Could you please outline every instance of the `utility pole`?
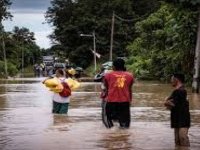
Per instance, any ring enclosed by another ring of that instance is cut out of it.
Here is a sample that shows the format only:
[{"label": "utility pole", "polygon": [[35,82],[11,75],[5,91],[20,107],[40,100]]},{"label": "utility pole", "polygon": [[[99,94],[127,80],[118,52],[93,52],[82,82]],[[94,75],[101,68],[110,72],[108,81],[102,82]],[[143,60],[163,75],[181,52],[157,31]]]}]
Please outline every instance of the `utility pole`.
[{"label": "utility pole", "polygon": [[113,55],[113,43],[114,39],[113,41],[114,37],[113,39],[114,35],[114,32],[115,18],[118,20],[122,21],[123,22],[132,22],[136,20],[134,19],[126,19],[122,18],[115,14],[114,10],[113,13],[112,18],[111,29],[111,33],[110,48],[110,56],[109,60],[112,61],[113,57],[112,59]]},{"label": "utility pole", "polygon": [[199,9],[198,24],[197,38],[195,51],[194,66],[194,72],[193,79],[192,88],[192,92],[199,93],[199,84],[200,80],[199,79],[200,63],[200,9]]},{"label": "utility pole", "polygon": [[96,74],[97,65],[96,58],[96,37],[95,32],[94,30],[92,34],[80,34],[80,36],[85,37],[93,37],[93,46],[94,60],[94,70]]},{"label": "utility pole", "polygon": [[110,47],[110,58],[109,58],[111,62],[112,60],[113,46],[113,42],[114,28],[115,17],[115,13],[113,10],[112,21],[111,30],[111,34]]},{"label": "utility pole", "polygon": [[22,77],[24,77],[24,51],[22,46]]},{"label": "utility pole", "polygon": [[96,74],[97,65],[96,58],[96,40],[95,31],[93,31],[93,40],[94,54],[94,62],[95,68],[94,66],[95,70],[94,68]]},{"label": "utility pole", "polygon": [[3,32],[2,35],[2,46],[4,58],[4,62],[5,72],[5,77],[7,78],[8,77],[7,64],[7,60],[5,47],[4,34]]}]

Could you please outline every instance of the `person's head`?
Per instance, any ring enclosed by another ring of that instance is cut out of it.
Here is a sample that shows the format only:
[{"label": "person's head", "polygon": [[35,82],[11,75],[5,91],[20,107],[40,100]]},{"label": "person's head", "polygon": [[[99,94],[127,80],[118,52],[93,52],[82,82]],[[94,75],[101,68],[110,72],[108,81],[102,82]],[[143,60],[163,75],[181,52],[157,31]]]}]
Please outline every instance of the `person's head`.
[{"label": "person's head", "polygon": [[55,73],[56,73],[56,77],[63,77],[64,75],[64,71],[61,69],[57,69]]},{"label": "person's head", "polygon": [[119,58],[113,61],[113,69],[119,71],[125,71],[126,70],[125,65],[125,61],[123,59]]},{"label": "person's head", "polygon": [[176,73],[172,75],[171,80],[172,86],[174,86],[174,87],[178,85],[179,84],[184,84],[185,80],[185,78],[184,74],[180,74]]}]

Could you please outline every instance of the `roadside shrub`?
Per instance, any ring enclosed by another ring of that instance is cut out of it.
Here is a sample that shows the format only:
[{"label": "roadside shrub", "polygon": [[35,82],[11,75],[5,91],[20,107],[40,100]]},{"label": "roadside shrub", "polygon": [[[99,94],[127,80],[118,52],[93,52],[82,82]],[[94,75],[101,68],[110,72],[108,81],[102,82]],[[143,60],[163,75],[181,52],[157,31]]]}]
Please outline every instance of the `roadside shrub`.
[{"label": "roadside shrub", "polygon": [[[9,62],[7,64],[8,69],[7,67],[8,75],[9,76],[16,76],[18,72],[17,67],[13,64]],[[1,77],[5,77],[5,65],[3,61],[0,61],[0,75]]]}]

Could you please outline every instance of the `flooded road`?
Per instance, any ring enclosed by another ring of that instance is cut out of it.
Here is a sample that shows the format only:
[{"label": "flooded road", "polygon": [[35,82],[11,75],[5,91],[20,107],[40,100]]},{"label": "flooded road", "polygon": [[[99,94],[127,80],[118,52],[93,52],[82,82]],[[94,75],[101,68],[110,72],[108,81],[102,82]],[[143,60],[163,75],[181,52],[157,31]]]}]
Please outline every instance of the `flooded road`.
[{"label": "flooded road", "polygon": [[[133,94],[134,100],[131,109],[131,128],[126,130],[119,129],[117,123],[113,129],[106,129],[101,122],[101,102],[99,98],[100,84],[96,83],[82,83],[81,88],[74,92],[71,101],[68,116],[54,115],[51,113],[52,103],[51,99],[52,93],[45,88],[41,83],[41,79],[35,79],[26,79],[11,81],[1,81],[0,88],[0,150],[84,150],[112,150],[116,149],[131,150],[169,150],[182,149],[180,148],[175,148],[174,141],[173,131],[170,127],[169,116],[169,112],[163,106],[163,99],[170,94],[171,90],[170,85],[150,82],[137,82],[133,88]],[[188,89],[190,103],[190,107],[192,119],[192,126],[189,131],[189,135],[191,144],[190,150],[200,150],[200,96],[191,94],[191,90]]]}]

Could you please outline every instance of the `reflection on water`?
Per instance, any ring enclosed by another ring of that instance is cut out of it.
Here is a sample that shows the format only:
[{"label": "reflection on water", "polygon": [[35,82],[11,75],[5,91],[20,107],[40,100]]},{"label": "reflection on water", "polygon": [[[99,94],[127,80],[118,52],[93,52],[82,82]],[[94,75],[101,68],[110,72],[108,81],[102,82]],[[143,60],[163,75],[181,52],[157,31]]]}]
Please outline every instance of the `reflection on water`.
[{"label": "reflection on water", "polygon": [[106,133],[103,133],[101,138],[98,142],[98,146],[102,148],[109,149],[124,149],[129,150],[133,149],[132,145],[132,141],[130,140],[131,134],[128,130],[123,130],[118,128],[114,128],[114,129],[115,130],[111,129],[112,130]]},{"label": "reflection on water", "polygon": [[[184,149],[182,148],[175,148],[174,143],[173,131],[170,127],[169,117],[170,113],[163,106],[163,102],[166,96],[168,96],[171,91],[170,85],[150,82],[140,82],[135,84],[133,88],[133,93],[134,101],[132,102],[131,113],[131,120],[132,120],[130,129],[124,130],[120,129],[117,124],[113,129],[106,129],[101,122],[101,102],[99,98],[100,84],[94,83],[82,83],[81,88],[74,92],[71,101],[68,115],[54,115],[51,113],[52,101],[51,102],[52,93],[45,88],[41,83],[42,79],[27,78],[25,79],[9,80],[5,81],[1,80],[0,89],[0,150],[46,150],[63,149],[72,150],[76,149],[85,150],[91,149],[106,150],[124,149],[127,150],[171,150]],[[192,126],[189,133],[191,144],[191,150],[199,150],[200,146],[200,96],[197,94],[191,94],[190,89],[188,95],[190,101],[190,105],[192,120]]]}]

